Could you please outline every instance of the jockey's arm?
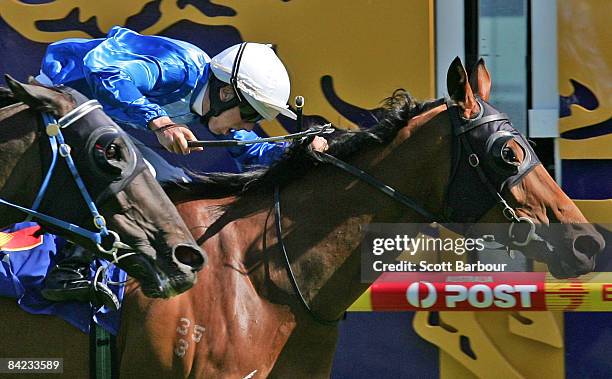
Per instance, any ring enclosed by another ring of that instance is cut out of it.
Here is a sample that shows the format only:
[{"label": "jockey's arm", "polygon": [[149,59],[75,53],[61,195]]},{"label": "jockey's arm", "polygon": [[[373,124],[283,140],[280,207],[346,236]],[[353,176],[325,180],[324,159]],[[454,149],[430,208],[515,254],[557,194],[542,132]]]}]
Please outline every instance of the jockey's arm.
[{"label": "jockey's arm", "polygon": [[109,39],[101,43],[84,57],[84,69],[87,82],[95,98],[103,105],[106,112],[112,117],[118,110],[121,115],[120,119],[128,118],[128,122],[146,128],[150,121],[157,118],[167,116],[167,114],[159,105],[149,101],[143,92],[151,91],[161,77],[158,65],[152,60],[135,54],[111,52],[117,48],[112,46],[113,40]]},{"label": "jockey's arm", "polygon": [[88,53],[83,60],[86,79],[93,95],[104,107],[105,112],[110,116],[143,128],[148,128],[155,131],[160,144],[169,151],[180,154],[186,154],[192,151],[202,151],[202,148],[188,148],[187,141],[196,139],[192,132],[182,124],[169,130],[164,128],[175,123],[168,116],[167,112],[159,105],[149,100],[144,94],[161,91],[172,92],[180,82],[179,78],[188,76],[186,70],[182,72],[180,67],[175,67],[173,72],[160,72],[161,65],[154,56],[140,54],[130,50],[129,46],[118,42],[113,38],[109,38]]},{"label": "jockey's arm", "polygon": [[[232,156],[238,164],[241,170],[244,170],[245,166],[269,166],[281,158],[290,144],[290,142],[277,142],[275,143],[264,142],[247,145],[231,147],[229,150]],[[228,138],[239,140],[255,140],[260,138],[254,131],[240,130],[230,134]],[[328,144],[326,139],[317,135],[309,146],[314,150],[321,152],[325,152],[328,148]]]}]

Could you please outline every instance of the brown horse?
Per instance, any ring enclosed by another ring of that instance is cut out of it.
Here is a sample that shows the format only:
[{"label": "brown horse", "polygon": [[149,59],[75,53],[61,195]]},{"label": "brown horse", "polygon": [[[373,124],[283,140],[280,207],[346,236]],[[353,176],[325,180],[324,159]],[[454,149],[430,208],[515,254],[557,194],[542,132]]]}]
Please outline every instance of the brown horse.
[{"label": "brown horse", "polygon": [[[177,192],[173,198],[181,215],[199,243],[209,252],[209,264],[192,290],[168,300],[155,300],[144,297],[135,283],[128,286],[118,346],[120,374],[126,378],[199,378],[328,377],[337,340],[337,324],[321,320],[337,320],[368,286],[360,281],[360,246],[362,239],[361,225],[376,222],[430,222],[424,213],[447,219],[449,213],[456,222],[472,218],[446,197],[458,190],[447,190],[453,183],[452,147],[455,135],[446,105],[439,101],[423,104],[415,102],[401,90],[388,100],[379,125],[368,132],[342,134],[331,143],[331,153],[362,169],[375,174],[378,179],[416,201],[425,211],[414,211],[352,176],[340,171],[319,156],[300,146],[290,151],[287,157],[265,173],[218,177],[187,192]],[[559,276],[579,275],[592,269],[593,256],[603,247],[602,237],[592,228],[574,223],[586,224],[584,217],[539,164],[534,163],[513,186],[505,187],[502,195],[515,212],[514,221],[527,225],[526,218],[537,224],[540,235],[549,223],[567,223],[566,239],[546,241],[556,254],[544,257]],[[0,317],[7,330],[0,329],[2,341],[19,340],[22,347],[0,352],[0,356],[34,356],[63,357],[67,373],[78,376],[87,370],[87,337],[54,321],[54,330],[42,333],[42,320],[15,312]],[[491,83],[483,63],[474,72],[471,86],[465,70],[458,59],[449,66],[448,89],[455,109],[468,121],[475,115],[483,120],[480,107],[491,108],[486,102]],[[529,148],[519,136],[505,140],[502,161],[523,170]],[[477,211],[477,218],[493,222],[507,222],[495,197],[490,204],[476,189],[473,195],[488,206]],[[273,195],[275,186],[280,186],[282,213],[282,244],[275,230],[275,199]],[[287,249],[293,273],[310,311],[300,301],[289,278],[281,250]],[[43,343],[57,337],[69,345],[62,348],[29,348],[34,339]],[[521,250],[538,258],[543,247],[529,244]],[[21,325],[30,335],[15,331]],[[201,199],[200,191],[215,198]],[[473,130],[490,127],[484,123]],[[481,100],[472,95],[473,87]],[[487,187],[475,176],[480,187]]]},{"label": "brown horse", "polygon": [[[46,190],[36,210],[42,213],[87,229],[95,229],[92,221],[93,217],[65,162],[58,156],[54,171],[50,169],[52,160],[51,144],[42,124],[40,112],[51,114],[58,120],[66,145],[70,146],[75,165],[91,197],[100,209],[100,214],[108,220],[108,228],[138,253],[120,261],[120,265],[141,282],[144,293],[150,296],[165,297],[182,292],[191,287],[196,278],[195,272],[202,267],[205,257],[169,199],[147,169],[138,151],[114,122],[101,111],[100,106],[72,89],[58,89],[32,84],[20,83],[7,76],[10,89],[2,88],[0,101],[6,105],[0,112],[0,199],[27,208],[37,201],[39,189],[44,186]],[[82,235],[75,233],[74,228],[62,228],[41,219],[42,226],[99,253],[98,245],[109,251],[113,241],[112,234],[99,245]],[[0,205],[0,228],[21,221],[27,216],[22,211],[7,205]],[[46,174],[52,171],[48,185],[43,185]]]}]

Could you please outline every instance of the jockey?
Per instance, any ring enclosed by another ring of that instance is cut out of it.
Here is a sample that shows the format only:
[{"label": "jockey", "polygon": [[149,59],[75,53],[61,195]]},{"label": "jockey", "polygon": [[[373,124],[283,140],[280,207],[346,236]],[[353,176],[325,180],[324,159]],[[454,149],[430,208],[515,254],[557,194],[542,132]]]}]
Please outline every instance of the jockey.
[{"label": "jockey", "polygon": [[[202,150],[202,148],[188,148],[187,141],[196,139],[190,128],[207,127],[210,132],[222,138],[249,140],[259,138],[252,130],[257,122],[264,118],[272,121],[279,113],[293,119],[297,117],[287,106],[290,90],[289,78],[284,65],[268,45],[253,43],[245,43],[232,46],[212,58],[196,46],[186,42],[159,36],[145,36],[125,28],[113,27],[104,39],[65,39],[49,45],[42,62],[41,74],[36,78],[44,84],[66,85],[76,89],[88,97],[97,99],[103,106],[106,113],[123,127],[154,131],[159,143],[169,151],[181,154]],[[241,168],[247,165],[269,165],[283,154],[287,144],[277,143],[260,143],[233,148],[229,151]],[[154,164],[159,182],[175,181],[177,174],[184,180],[188,180],[175,162],[168,162],[152,150],[135,140],[146,160]],[[327,143],[321,136],[313,140],[312,147],[317,150],[325,150]]]},{"label": "jockey", "polygon": [[[285,67],[273,50],[267,45],[255,43],[243,43],[229,47],[211,59],[205,52],[190,43],[159,36],[145,36],[128,29],[115,26],[104,39],[65,39],[49,45],[43,59],[41,73],[36,79],[43,84],[66,85],[101,103],[106,113],[123,127],[150,130],[165,149],[173,153],[185,155],[203,148],[189,148],[187,142],[196,138],[190,128],[205,127],[220,138],[251,140],[259,138],[252,130],[261,119],[272,120],[280,113],[294,120],[297,116],[286,105],[290,94],[290,81]],[[64,262],[50,272],[43,295],[50,300],[58,301],[80,299],[88,299],[91,282],[87,280],[90,255],[75,247]],[[282,156],[287,145],[283,143],[256,143],[230,149],[230,153],[241,169],[246,165],[269,165]],[[146,161],[153,165],[157,181],[164,182],[189,181],[188,174],[176,163],[164,158],[142,143],[135,141]],[[326,139],[316,136],[310,147],[321,152],[327,149]]]}]

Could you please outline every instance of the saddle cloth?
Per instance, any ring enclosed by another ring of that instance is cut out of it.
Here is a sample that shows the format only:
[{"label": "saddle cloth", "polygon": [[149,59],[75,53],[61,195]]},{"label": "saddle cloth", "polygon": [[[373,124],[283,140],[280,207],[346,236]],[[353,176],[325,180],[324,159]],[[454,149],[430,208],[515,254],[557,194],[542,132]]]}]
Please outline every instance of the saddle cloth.
[{"label": "saddle cloth", "polygon": [[[40,233],[40,226],[30,221],[16,224],[9,228],[0,232],[0,296],[15,298],[19,306],[25,311],[32,314],[53,315],[61,318],[82,331],[88,334],[92,320],[109,332],[116,336],[119,329],[120,321],[120,312],[112,311],[104,307],[96,311],[89,303],[71,302],[56,303],[47,301],[40,293],[45,278],[50,269],[63,258],[62,249],[67,242],[61,238],[47,233]],[[127,273],[111,265],[106,272],[106,280],[121,281],[127,279]],[[124,286],[110,286],[121,302],[124,294]],[[107,261],[97,260],[91,264],[90,273],[92,277],[99,265],[108,265]]]}]

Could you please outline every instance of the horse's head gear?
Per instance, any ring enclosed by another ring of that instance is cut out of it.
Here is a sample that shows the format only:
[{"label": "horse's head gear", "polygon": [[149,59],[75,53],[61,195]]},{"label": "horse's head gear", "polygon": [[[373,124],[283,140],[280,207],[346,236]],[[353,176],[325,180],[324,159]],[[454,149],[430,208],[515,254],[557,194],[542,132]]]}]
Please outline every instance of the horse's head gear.
[{"label": "horse's head gear", "polygon": [[84,171],[89,171],[96,178],[92,187],[97,203],[103,203],[108,197],[117,193],[124,189],[132,180],[137,175],[146,167],[143,160],[137,152],[136,148],[129,137],[115,126],[108,125],[94,129],[89,136],[84,147],[82,159],[87,159],[88,163]]},{"label": "horse's head gear", "polygon": [[510,131],[498,131],[489,136],[486,143],[486,161],[491,169],[505,175],[514,175],[518,174],[520,164],[512,159],[513,152],[507,144],[515,138]]},{"label": "horse's head gear", "polygon": [[[97,205],[103,204],[110,196],[122,191],[146,166],[141,156],[137,151],[129,136],[115,125],[102,111],[88,112],[78,119],[67,120],[63,118],[57,121],[66,126],[62,128],[66,141],[71,147],[73,156],[81,176],[87,180],[89,192]],[[86,99],[76,91],[70,89],[66,89],[79,103],[83,103]]]},{"label": "horse's head gear", "polygon": [[[105,220],[99,213],[96,205],[101,205],[112,195],[122,191],[146,166],[129,137],[123,132],[100,110],[102,106],[95,100],[88,100],[82,95],[72,89],[64,89],[76,100],[77,106],[57,121],[48,112],[42,115],[46,132],[49,136],[50,149],[41,144],[44,168],[48,166],[48,171],[31,210],[24,211],[45,221],[53,226],[68,230],[96,243],[101,253],[115,254],[120,246],[128,247],[120,242],[118,234],[111,230],[107,230]],[[64,197],[67,192],[83,200],[93,218],[93,224],[100,233],[90,231],[80,226],[87,222],[82,211],[83,207],[52,200]],[[60,165],[55,169],[58,154],[64,158],[66,165]],[[50,218],[44,214],[62,214],[62,220]],[[100,246],[103,238],[106,247]],[[73,181],[74,185],[65,185]]]},{"label": "horse's head gear", "polygon": [[[453,159],[448,191],[446,211],[446,217],[455,222],[473,222],[479,219],[500,200],[498,194],[508,190],[515,185],[540,162],[527,140],[517,131],[513,128],[508,116],[499,112],[481,99],[477,99],[481,110],[476,118],[467,121],[460,116],[456,105],[447,102],[455,138],[453,145]],[[524,158],[519,164],[513,160],[513,153],[509,146],[510,141],[515,141],[523,151]]]}]

